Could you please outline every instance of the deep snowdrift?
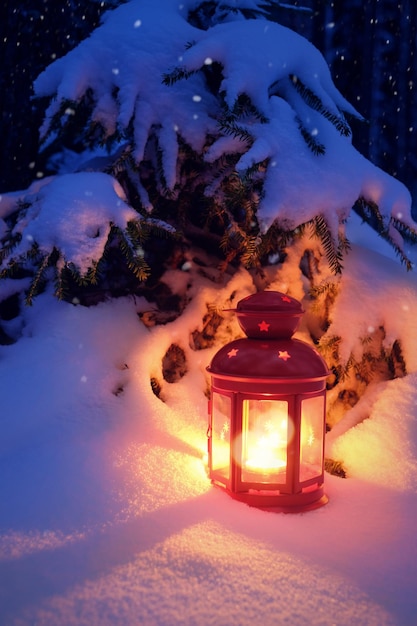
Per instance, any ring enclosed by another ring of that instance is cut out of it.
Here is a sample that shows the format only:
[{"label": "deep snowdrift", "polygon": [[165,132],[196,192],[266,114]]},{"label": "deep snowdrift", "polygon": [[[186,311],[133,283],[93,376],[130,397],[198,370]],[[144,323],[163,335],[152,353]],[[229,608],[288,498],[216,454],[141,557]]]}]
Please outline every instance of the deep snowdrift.
[{"label": "deep snowdrift", "polygon": [[[204,314],[207,301],[221,301],[232,287],[243,297],[253,288],[248,273],[241,272],[222,288],[202,279],[195,287],[194,297],[182,317],[167,325],[146,329],[136,313],[151,308],[145,300],[119,299],[88,308],[55,301],[48,293],[38,298],[13,327],[22,336],[15,345],[0,347],[1,425],[0,454],[0,620],[1,624],[74,625],[238,625],[254,624],[412,626],[417,622],[417,544],[415,526],[417,511],[416,487],[417,401],[415,373],[391,382],[369,399],[371,418],[338,437],[331,445],[343,456],[350,477],[346,480],[327,475],[325,485],[330,501],[323,509],[291,516],[259,511],[236,502],[209,484],[205,471],[206,427],[205,368],[216,348],[195,352],[189,348],[188,337]],[[151,392],[150,377],[161,379],[161,358],[174,340],[186,351],[189,371],[177,384],[163,383],[163,402]],[[410,293],[415,298],[415,278],[409,279]],[[171,279],[180,289],[181,273]],[[411,334],[414,322],[402,332]],[[390,263],[395,276],[397,265]]]}]

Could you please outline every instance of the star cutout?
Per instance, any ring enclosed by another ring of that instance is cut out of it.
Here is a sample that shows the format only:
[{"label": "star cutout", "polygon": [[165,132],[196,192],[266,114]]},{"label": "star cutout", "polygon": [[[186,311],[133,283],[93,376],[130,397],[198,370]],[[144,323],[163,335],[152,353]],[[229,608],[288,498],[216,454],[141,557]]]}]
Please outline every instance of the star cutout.
[{"label": "star cutout", "polygon": [[227,355],[229,359],[236,356],[238,352],[238,349],[231,349],[227,354]]},{"label": "star cutout", "polygon": [[291,354],[290,356],[287,351],[279,351],[278,358],[282,359],[282,360],[286,361],[291,358]]},{"label": "star cutout", "polygon": [[262,321],[262,322],[258,324],[260,331],[263,331],[268,332],[270,324],[265,322],[266,321]]},{"label": "star cutout", "polygon": [[291,301],[291,299],[287,296],[283,296],[282,299],[283,302],[287,302],[290,303]]}]

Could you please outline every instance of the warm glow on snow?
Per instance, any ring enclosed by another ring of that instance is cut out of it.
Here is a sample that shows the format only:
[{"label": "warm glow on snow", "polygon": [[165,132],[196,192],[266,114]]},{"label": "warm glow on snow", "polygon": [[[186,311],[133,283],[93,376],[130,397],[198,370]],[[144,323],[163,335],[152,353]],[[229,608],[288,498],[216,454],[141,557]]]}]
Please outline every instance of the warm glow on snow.
[{"label": "warm glow on snow", "polygon": [[[162,385],[163,401],[154,395],[149,383],[174,335],[179,342],[204,314],[207,299],[215,300],[233,288],[246,297],[251,284],[250,273],[240,272],[224,289],[203,281],[188,311],[173,323],[149,331],[138,321],[137,310],[149,306],[145,301],[120,299],[89,308],[58,302],[45,293],[24,311],[26,335],[13,345],[0,347],[0,364],[2,387],[1,488],[2,506],[0,537],[0,614],[17,616],[16,623],[75,626],[108,626],[137,623],[178,626],[214,623],[218,626],[262,624],[275,626],[277,614],[291,624],[328,624],[382,626],[410,625],[417,608],[411,589],[417,576],[415,546],[416,485],[415,374],[387,385],[371,419],[340,437],[341,448],[350,476],[348,481],[326,475],[327,507],[300,515],[279,515],[250,508],[210,485],[205,466],[207,416],[205,368],[217,347],[196,353],[184,342],[190,369],[181,381]],[[264,437],[262,446],[277,446],[285,433],[282,414],[275,422],[267,412],[257,439]],[[301,437],[305,451],[315,446],[316,433],[307,426]],[[224,416],[220,424],[226,438],[230,426]],[[124,392],[116,396],[111,392],[121,386]],[[87,372],[87,382],[81,385],[79,378]],[[391,487],[403,480],[402,491]]]}]

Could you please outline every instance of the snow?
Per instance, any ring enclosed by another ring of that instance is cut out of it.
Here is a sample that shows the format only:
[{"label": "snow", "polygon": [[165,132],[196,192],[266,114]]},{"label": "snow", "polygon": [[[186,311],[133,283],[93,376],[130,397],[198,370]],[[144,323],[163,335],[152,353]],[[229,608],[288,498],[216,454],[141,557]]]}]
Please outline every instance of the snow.
[{"label": "snow", "polygon": [[[364,338],[368,335],[372,335],[383,326],[385,333],[383,345],[391,346],[396,338],[400,340],[408,367],[413,371],[417,370],[417,359],[414,348],[417,341],[417,326],[414,322],[414,312],[417,306],[417,294],[403,268],[392,264],[391,260],[372,250],[357,247],[346,258],[344,275],[341,280],[340,291],[333,314],[334,318],[327,334],[342,336],[341,357],[345,364],[353,352],[357,359],[361,358],[365,345],[358,343],[358,338]],[[388,274],[392,280],[387,281]]]},{"label": "snow", "polygon": [[[45,128],[61,99],[73,101],[82,97],[89,87],[97,95],[93,118],[102,122],[109,134],[113,132],[116,119],[121,131],[128,126],[133,117],[141,122],[135,125],[135,155],[139,161],[142,157],[149,131],[153,124],[160,124],[165,131],[162,145],[165,150],[164,138],[168,137],[168,152],[172,153],[170,134],[177,127],[195,150],[201,149],[206,131],[214,131],[214,126],[205,109],[216,108],[214,98],[206,98],[204,110],[192,97],[203,89],[201,78],[197,77],[179,88],[175,86],[169,87],[162,83],[162,74],[169,69],[182,53],[186,44],[197,36],[198,30],[190,26],[184,18],[185,6],[171,0],[165,0],[163,9],[151,0],[136,0],[108,13],[103,25],[68,55],[51,64],[36,80],[34,86],[38,96],[50,95],[57,89],[57,99],[50,106],[47,113]],[[171,179],[173,174],[170,170],[167,179]],[[117,93],[117,98],[108,96]]]},{"label": "snow", "polygon": [[[267,160],[264,191],[257,214],[263,233],[276,221],[284,228],[293,229],[320,214],[324,215],[336,241],[340,221],[348,216],[354,203],[360,196],[378,205],[381,214],[387,221],[392,215],[412,227],[410,194],[404,186],[368,161],[353,147],[350,137],[339,132],[328,118],[332,116],[345,125],[344,113],[362,118],[334,86],[327,64],[318,50],[306,39],[285,27],[262,19],[244,20],[238,7],[259,8],[256,1],[228,3],[236,11],[225,21],[205,30],[195,28],[187,20],[188,12],[197,6],[195,0],[178,4],[176,0],[163,0],[163,8],[152,0],[133,0],[107,13],[101,27],[64,57],[50,64],[33,83],[36,97],[54,96],[47,111],[43,129],[46,134],[53,116],[64,103],[80,100],[90,88],[95,103],[92,119],[102,123],[108,136],[118,130],[122,137],[131,123],[134,129],[134,156],[138,162],[143,158],[147,139],[155,131],[162,155],[166,185],[173,191],[177,182],[178,143],[182,137],[196,151],[207,150],[206,160],[211,163],[223,151],[242,152],[242,143],[225,141],[218,131],[221,98],[207,88],[200,70],[215,62],[223,67],[223,80],[219,89],[231,110],[240,94],[246,94],[262,115],[263,121],[253,115],[239,121],[239,126],[253,137],[253,143],[241,157],[235,168],[243,175],[253,165]],[[322,108],[308,105],[295,88],[290,76],[320,99]],[[325,154],[318,156],[309,149],[300,132],[300,123],[311,138],[326,148]],[[178,80],[171,85],[164,84],[163,76],[175,76],[176,71],[191,73],[187,79]],[[207,181],[207,192],[214,194],[213,181]]]},{"label": "snow", "polygon": [[[332,111],[335,115],[341,116],[337,106],[353,115],[360,117],[356,110],[343,98],[334,85],[327,64],[319,51],[307,40],[293,31],[279,24],[257,20],[246,20],[233,23],[219,24],[200,34],[198,43],[190,48],[183,54],[181,61],[187,70],[198,70],[208,58],[225,65],[226,75],[219,89],[225,91],[227,104],[232,108],[240,94],[247,93],[260,111],[267,111],[269,106],[268,91],[280,80],[292,73],[304,82],[311,84],[313,90],[322,100],[325,107]],[[247,45],[248,41],[260,42],[259,46]],[[258,72],[254,75],[251,67],[258,67]]]},{"label": "snow", "polygon": [[[231,103],[245,89],[269,121],[247,120],[254,141],[237,165],[241,172],[259,160],[270,159],[259,217],[265,230],[277,218],[292,228],[321,212],[336,234],[344,217],[353,248],[344,261],[345,267],[327,336],[341,335],[340,352],[345,361],[364,348],[359,339],[385,328],[384,347],[399,340],[407,368],[405,377],[373,384],[326,436],[327,456],[343,461],[347,480],[325,474],[325,488],[330,503],[318,510],[289,515],[248,508],[211,485],[206,473],[208,364],[216,351],[240,332],[232,314],[221,324],[213,348],[193,349],[193,332],[201,329],[207,309],[226,310],[257,289],[251,274],[243,269],[222,277],[209,263],[205,278],[189,254],[180,270],[168,269],[163,278],[174,294],[187,295],[188,304],[180,317],[164,325],[144,326],[140,316],[152,314],[153,305],[139,297],[113,299],[90,307],[55,300],[51,286],[16,318],[1,324],[16,343],[0,346],[0,624],[8,626],[131,626],[222,626],[263,624],[267,626],[416,626],[417,534],[417,369],[416,278],[394,261],[392,251],[351,213],[351,206],[360,195],[378,204],[384,218],[395,217],[410,225],[410,195],[402,185],[365,160],[331,124],[288,88],[288,74],[294,73],[319,94],[331,111],[351,109],[333,84],[320,56],[306,41],[287,30],[258,21],[248,46],[248,22],[237,19],[204,32],[190,26],[184,18],[195,0],[175,1],[134,0],[105,15],[101,28],[68,55],[51,64],[34,84],[38,96],[54,96],[43,130],[64,101],[78,100],[91,87],[95,100],[94,118],[102,122],[109,134],[134,123],[134,156],[141,160],[150,129],[157,127],[168,187],[176,185],[178,137],[184,137],[195,150],[202,150],[208,135],[216,138],[204,156],[209,163],[225,152],[242,153],[242,141],[216,135],[217,100],[207,92],[199,72],[168,87],[161,76],[177,66],[192,70],[215,61],[224,64],[226,99]],[[112,223],[122,228],[139,215],[129,207],[119,184],[107,174],[91,171],[63,174],[36,182],[26,191],[0,196],[0,236],[6,237],[6,225],[20,201],[30,205],[14,225],[14,233],[23,235],[15,254],[24,255],[36,240],[43,255],[59,249],[62,263],[74,263],[83,274],[101,257]],[[299,260],[304,251],[302,239],[289,250],[284,266],[266,267],[270,287],[302,299],[306,290]],[[183,348],[188,372],[176,384],[163,381],[163,357],[173,342]],[[312,155],[298,131],[297,115],[313,136],[326,145],[326,155]],[[1,281],[1,301],[28,286],[29,279]],[[229,6],[256,8],[255,0],[231,1]],[[151,378],[161,382],[160,398],[152,392]],[[146,209],[152,210],[144,189],[138,189]],[[266,61],[265,73],[256,67]]]},{"label": "snow", "polygon": [[[112,224],[124,228],[129,221],[136,221],[139,215],[127,204],[123,189],[115,179],[107,174],[96,172],[80,172],[76,174],[68,174],[42,181],[42,185],[36,184],[25,193],[20,195],[19,199],[31,205],[13,233],[21,235],[21,240],[15,251],[17,256],[26,254],[36,241],[40,252],[46,255],[54,248],[60,251],[63,263],[73,262],[83,276],[96,260],[100,259],[106,245]],[[4,211],[9,207],[6,199]]]},{"label": "snow", "polygon": [[[368,396],[369,419],[359,423],[348,413],[329,448],[343,460],[349,474],[346,480],[325,474],[325,488],[330,503],[315,511],[290,515],[256,510],[233,500],[209,482],[206,472],[206,367],[219,346],[232,338],[234,319],[228,320],[215,347],[197,351],[190,349],[190,333],[200,326],[208,305],[230,309],[230,294],[235,293],[234,303],[255,289],[250,275],[242,269],[221,286],[195,275],[191,301],[181,317],[168,324],[147,329],[137,315],[153,308],[144,298],[120,298],[90,308],[57,301],[47,292],[23,310],[19,341],[0,348],[1,413],[0,466],[0,623],[18,625],[114,625],[138,623],[157,626],[254,624],[414,626],[416,617],[417,542],[414,523],[417,512],[417,387],[415,363],[406,378],[390,381]],[[179,382],[170,384],[162,379],[162,357],[172,342],[179,343],[187,356],[188,372]],[[370,280],[377,278],[390,289],[401,278],[416,299],[415,278],[381,255]],[[167,274],[167,282],[179,292],[185,289],[187,272],[176,270]],[[370,252],[354,248],[349,268],[359,268]],[[401,321],[405,339],[415,333],[415,321],[405,316]],[[347,321],[353,316],[357,303],[351,300],[337,315]],[[151,376],[162,382],[161,400],[152,393]]]},{"label": "snow", "polygon": [[[417,402],[415,394],[417,379],[415,372],[404,378],[375,385],[355,407],[347,419],[335,426],[328,438],[332,444],[327,451],[335,458],[342,458],[349,464],[351,477],[357,476],[376,484],[384,482],[399,491],[417,491]],[[360,410],[366,414],[357,417]],[[356,417],[359,423],[353,426]],[[363,411],[365,403],[367,413]]]}]

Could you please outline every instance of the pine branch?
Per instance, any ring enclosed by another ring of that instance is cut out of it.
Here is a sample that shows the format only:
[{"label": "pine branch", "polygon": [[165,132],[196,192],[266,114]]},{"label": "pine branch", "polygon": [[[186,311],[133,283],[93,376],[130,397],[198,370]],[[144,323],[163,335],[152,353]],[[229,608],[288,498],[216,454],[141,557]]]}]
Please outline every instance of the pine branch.
[{"label": "pine branch", "polygon": [[332,371],[335,377],[338,382],[345,380],[353,366],[353,360],[351,356],[344,366],[340,362],[339,350],[342,339],[339,335],[330,335],[324,334],[319,340],[317,346],[318,350],[325,360]]},{"label": "pine branch", "polygon": [[339,289],[339,285],[332,280],[323,280],[319,285],[315,285],[310,288],[310,294],[312,298],[317,299],[323,297],[331,297],[334,301],[334,299],[337,294]]},{"label": "pine branch", "polygon": [[200,70],[188,70],[183,67],[177,66],[179,67],[174,68],[171,72],[163,74],[162,83],[166,85],[171,86],[178,82],[178,81],[190,78],[194,74]]},{"label": "pine branch", "polygon": [[413,268],[413,264],[404,251],[389,235],[386,237],[382,235],[384,239],[385,239],[389,242],[395,253],[399,258],[401,263],[406,267],[407,271],[411,271]]},{"label": "pine branch", "polygon": [[257,108],[246,93],[243,93],[238,96],[231,110],[226,104],[223,104],[223,112],[222,116],[226,122],[231,122],[245,118],[254,118],[261,123],[268,123],[269,119],[261,112]]},{"label": "pine branch", "polygon": [[[79,100],[61,99],[58,103],[51,118],[42,132],[41,136],[44,143],[44,152],[53,154],[55,146],[60,146],[67,143],[71,146],[79,145],[93,147],[99,142],[104,142],[107,138],[107,134],[102,124],[92,119],[92,113],[96,104],[93,89],[89,87]],[[48,146],[46,143],[49,137],[53,137],[51,142]]]},{"label": "pine branch", "polygon": [[232,109],[228,108],[224,103],[222,114],[218,121],[218,124],[220,132],[238,138],[251,146],[253,142],[253,137],[247,129],[241,125],[247,121],[254,118],[261,123],[267,123],[268,120],[254,105],[247,94],[241,94],[236,100]]},{"label": "pine branch", "polygon": [[415,231],[395,218],[390,218],[389,224],[386,224],[376,204],[362,197],[357,200],[352,209],[383,239],[389,243],[401,261],[406,267],[407,271],[413,270],[413,263],[407,256],[401,246],[394,240],[389,231],[389,225],[392,224],[396,229],[399,234],[409,240],[413,243],[417,243],[417,231]]},{"label": "pine branch", "polygon": [[45,273],[49,266],[52,257],[56,252],[55,248],[51,253],[47,254],[42,258],[35,275],[31,282],[28,292],[25,299],[25,303],[29,306],[31,306],[33,302],[33,298],[40,293],[40,289],[45,275]]},{"label": "pine branch", "polygon": [[92,285],[94,286],[98,284],[101,277],[100,264],[101,258],[100,261],[93,261],[91,266],[88,269],[86,274],[85,275],[86,284]]},{"label": "pine branch", "polygon": [[333,368],[336,374],[337,378],[340,382],[343,382],[347,380],[350,372],[355,366],[355,361],[352,355],[351,354],[345,365],[338,364]]},{"label": "pine branch", "polygon": [[259,248],[259,257],[262,258],[266,256],[280,254],[278,255],[284,254],[285,249],[295,241],[301,237],[302,237],[305,231],[305,224],[302,225],[292,230],[283,230],[276,221],[270,227],[265,234],[262,235],[261,242]]},{"label": "pine branch", "polygon": [[369,352],[363,352],[362,358],[360,362],[355,361],[353,364],[354,368],[355,374],[356,379],[368,385],[375,377],[375,373],[380,365],[382,361],[385,361],[388,368],[388,357],[381,350],[381,353],[376,355]]},{"label": "pine branch", "polygon": [[340,134],[348,137],[351,135],[351,131],[350,127],[342,114],[339,115],[339,116],[325,108],[320,98],[295,75],[291,74],[289,77],[291,83],[306,103],[314,110],[318,112],[333,124]]},{"label": "pine branch", "polygon": [[55,275],[55,279],[54,283],[55,287],[54,292],[55,297],[59,300],[67,300],[69,292],[69,287],[67,279],[67,273],[64,267],[61,271],[57,271]]},{"label": "pine branch", "polygon": [[254,183],[256,181],[263,178],[264,173],[267,169],[268,161],[266,158],[265,160],[261,162],[255,163],[242,172],[238,173],[244,185],[247,186]]},{"label": "pine branch", "polygon": [[243,251],[241,255],[241,260],[243,264],[246,268],[256,267],[259,263],[259,252],[260,238],[257,236],[253,236],[245,238],[245,246]]},{"label": "pine branch", "polygon": [[65,267],[76,284],[77,286],[82,287],[86,287],[90,284],[89,275],[89,269],[86,273],[82,274],[77,266],[72,262],[68,262]]},{"label": "pine branch", "polygon": [[343,461],[336,460],[328,458],[325,458],[324,463],[324,467],[325,471],[331,475],[334,475],[343,478],[347,478],[347,472],[343,465]]},{"label": "pine branch", "polygon": [[417,244],[417,230],[412,228],[404,223],[398,218],[391,217],[391,223],[404,239],[412,244]]},{"label": "pine branch", "polygon": [[166,239],[169,238],[179,239],[180,235],[175,227],[160,219],[147,217],[140,220],[142,221],[135,220],[129,221],[127,227],[127,232],[133,244],[133,246],[137,240],[139,246],[147,239],[152,236]]},{"label": "pine branch", "polygon": [[219,129],[221,133],[229,135],[239,139],[247,144],[251,146],[253,142],[253,138],[248,131],[235,122],[222,119],[221,118],[218,122]]},{"label": "pine branch", "polygon": [[53,115],[49,122],[48,126],[43,134],[41,134],[41,138],[44,139],[50,135],[55,133],[59,133],[67,121],[68,122],[74,116],[76,115],[79,106],[79,102],[66,98],[59,100],[59,106]]},{"label": "pine branch", "polygon": [[0,265],[11,255],[13,251],[20,242],[22,238],[21,233],[12,235],[10,233],[8,237],[0,250]]},{"label": "pine branch", "polygon": [[0,272],[0,279],[10,278],[14,278],[18,272],[21,268],[21,264],[15,259],[14,258],[10,259],[6,267],[3,268]]},{"label": "pine branch", "polygon": [[157,139],[156,160],[156,170],[162,189],[163,195],[171,195],[172,193],[168,187],[167,182],[165,175],[163,163],[163,151],[160,146],[159,142]]},{"label": "pine branch", "polygon": [[320,339],[318,345],[322,354],[326,353],[328,354],[332,354],[333,357],[337,357],[339,348],[341,341],[341,336],[337,335],[323,335]]},{"label": "pine branch", "polygon": [[334,274],[338,274],[342,273],[343,267],[342,262],[343,256],[340,247],[336,247],[332,234],[323,215],[317,215],[312,221],[313,234],[320,239],[331,270]]},{"label": "pine branch", "polygon": [[[141,283],[149,277],[151,270],[144,258],[144,251],[142,247],[135,245],[137,240],[135,234],[134,241],[130,241],[129,233],[113,225],[112,228],[113,233],[117,236],[119,247],[125,259],[127,267]],[[131,233],[133,227],[131,225]]]},{"label": "pine branch", "polygon": [[122,173],[126,171],[129,168],[135,168],[136,166],[132,153],[132,146],[129,144],[125,144],[116,157],[108,167],[104,169],[105,172],[111,175],[116,178]]},{"label": "pine branch", "polygon": [[313,153],[317,156],[325,154],[326,150],[325,145],[317,141],[315,137],[306,129],[301,120],[297,115],[296,120],[301,134],[307,145]]},{"label": "pine branch", "polygon": [[227,253],[224,260],[220,262],[218,267],[219,271],[223,273],[227,270],[228,265],[234,261],[238,256],[238,251],[239,250],[231,248]]},{"label": "pine branch", "polygon": [[[252,209],[249,203],[244,212],[243,226],[234,218],[232,210],[223,205],[221,209],[223,215],[223,219],[226,225],[220,241],[220,248],[225,255],[225,260],[222,266],[224,270],[229,263],[237,259],[247,268],[258,266],[260,262],[261,238],[256,231],[253,235],[249,232],[253,227]],[[239,204],[241,209],[246,207]]]},{"label": "pine branch", "polygon": [[372,227],[376,232],[380,233],[386,229],[383,218],[376,203],[365,199],[364,197],[360,197],[353,206],[353,210],[362,218],[362,220]]},{"label": "pine branch", "polygon": [[210,196],[214,195],[215,191],[221,187],[221,186],[235,171],[236,164],[239,158],[239,155],[233,154],[222,154],[216,161],[210,164],[210,168],[207,174],[209,181],[205,188],[205,193]]},{"label": "pine branch", "polygon": [[346,236],[344,232],[339,232],[338,237],[338,244],[339,249],[343,255],[347,253],[351,250],[351,244],[349,240]]}]

